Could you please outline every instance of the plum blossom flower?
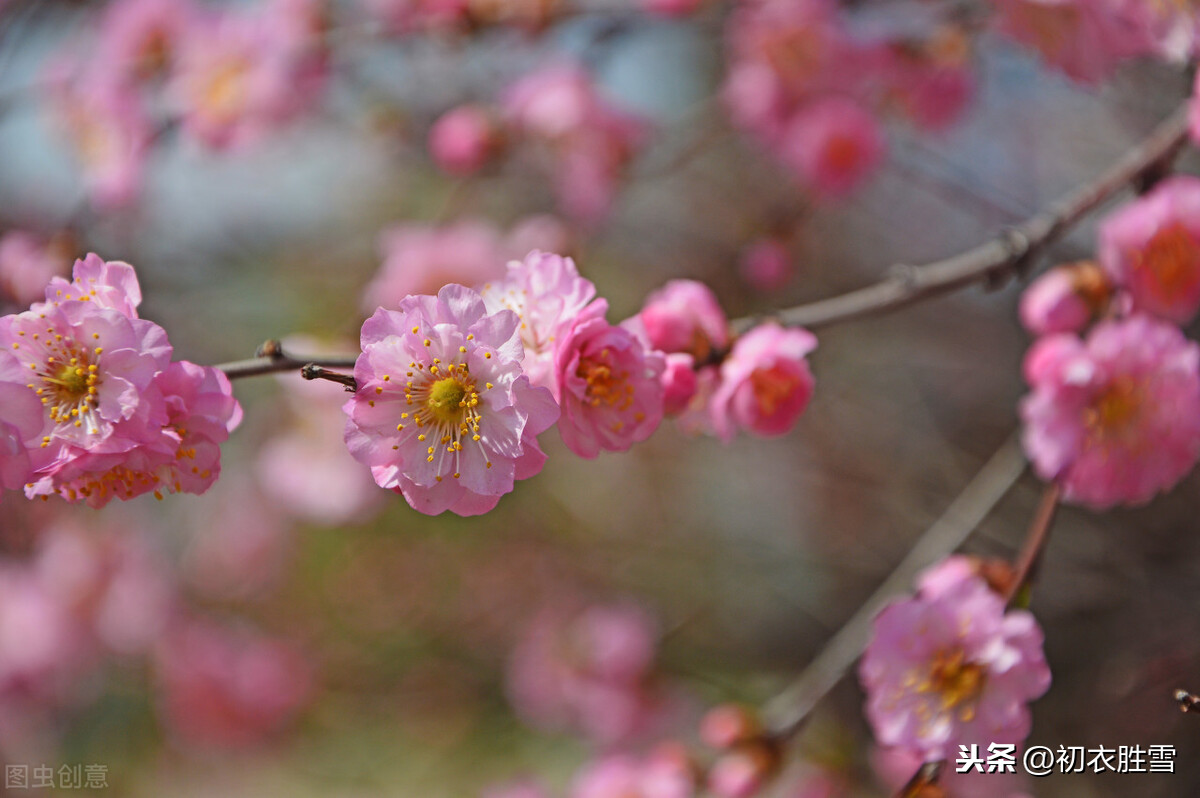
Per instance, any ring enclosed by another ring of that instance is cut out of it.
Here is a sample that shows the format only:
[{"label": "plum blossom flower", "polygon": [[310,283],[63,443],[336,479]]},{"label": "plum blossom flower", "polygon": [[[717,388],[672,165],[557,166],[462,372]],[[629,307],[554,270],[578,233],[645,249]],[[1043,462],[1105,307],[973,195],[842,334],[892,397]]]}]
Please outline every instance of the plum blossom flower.
[{"label": "plum blossom flower", "polygon": [[685,353],[670,353],[665,356],[665,366],[662,376],[664,414],[668,416],[678,416],[687,410],[698,393],[700,386],[693,357]]},{"label": "plum blossom flower", "polygon": [[188,26],[196,21],[197,9],[189,0],[118,0],[105,7],[100,30],[100,58],[114,68],[124,81],[139,82],[169,74],[173,65],[179,44]]},{"label": "plum blossom flower", "polygon": [[572,259],[534,250],[521,261],[509,261],[505,278],[485,285],[481,292],[487,311],[492,313],[507,309],[516,313],[520,320],[519,330],[524,353],[522,367],[533,385],[549,388],[557,399],[560,390],[554,366],[556,343],[574,320],[594,297],[596,292],[593,284],[580,276]]},{"label": "plum blossom flower", "polygon": [[854,190],[872,174],[883,159],[887,142],[875,116],[858,103],[842,97],[831,97],[814,102],[798,111],[789,122],[782,134],[781,155],[806,185],[822,197],[834,198],[843,196]]},{"label": "plum blossom flower", "polygon": [[790,429],[807,406],[814,390],[814,380],[805,357],[818,345],[815,336],[803,329],[785,329],[773,323],[758,326],[737,340],[730,354],[721,365],[721,381],[709,403],[712,424],[718,436],[727,441],[732,439],[738,427],[762,436],[781,435]]},{"label": "plum blossom flower", "polygon": [[622,754],[604,757],[589,764],[576,775],[570,790],[570,798],[611,798],[618,796],[633,798],[692,798],[696,793],[695,780],[685,755],[674,746],[664,746],[642,759]]},{"label": "plum blossom flower", "polygon": [[535,618],[511,656],[507,673],[507,695],[518,714],[535,727],[552,731],[575,730],[603,744],[613,744],[626,740],[650,727],[663,704],[651,681],[659,632],[650,618],[638,608],[628,605],[595,605],[573,614],[549,609]]},{"label": "plum blossom flower", "polygon": [[452,175],[463,176],[475,173],[488,163],[502,145],[502,132],[492,114],[486,109],[477,105],[462,105],[447,112],[434,123],[429,134],[429,148],[434,161],[442,170]]},{"label": "plum blossom flower", "polygon": [[[214,368],[183,361],[171,363],[156,377],[148,393],[165,407],[165,419],[152,430],[137,430],[140,439],[131,446],[71,446],[51,467],[39,469],[38,478],[25,488],[28,496],[57,494],[71,501],[86,501],[90,507],[102,507],[115,497],[127,500],[152,491],[160,499],[163,492],[201,494],[210,488],[220,474],[220,446],[241,421],[242,411],[226,375]],[[125,427],[119,424],[116,431],[118,438]]]},{"label": "plum blossom flower", "polygon": [[664,408],[661,377],[666,365],[662,352],[647,349],[637,334],[624,327],[610,325],[605,319],[607,301],[598,298],[580,312],[555,343],[554,365],[558,399],[562,412],[558,427],[561,437],[569,449],[583,458],[595,458],[601,450],[624,451],[650,436],[661,422]]},{"label": "plum blossom flower", "polygon": [[1133,311],[1142,311],[1182,324],[1189,322],[1200,308],[1200,179],[1188,176],[1178,176],[1162,182],[1149,193],[1115,212],[1103,221],[1099,233],[1099,253],[1101,263],[1112,279],[1130,295]]},{"label": "plum blossom flower", "polygon": [[[9,382],[0,382],[0,495],[5,489],[12,490],[20,489],[29,481],[33,474],[32,462],[25,442],[36,437],[43,427],[43,409],[36,396],[24,386]],[[18,371],[14,358],[6,352],[0,352],[0,371]]]},{"label": "plum blossom flower", "polygon": [[939,592],[920,591],[915,597],[893,601],[875,617],[872,636],[859,667],[859,678],[867,694],[867,716],[881,745],[898,746],[929,761],[955,756],[961,744],[1020,743],[1027,735],[1032,721],[1026,704],[1042,695],[1049,688],[1050,674],[1042,652],[1042,633],[1031,613],[1021,610],[1006,612],[1004,600],[977,577],[965,574],[959,581],[947,582]]},{"label": "plum blossom flower", "polygon": [[1136,4],[1116,0],[994,0],[998,10],[994,23],[1001,32],[1036,49],[1044,60],[1077,81],[1088,83],[1096,82],[1107,76],[1118,62],[1142,51],[1146,46],[1146,30]]},{"label": "plum blossom flower", "polygon": [[701,282],[679,279],[670,281],[662,288],[648,296],[638,318],[651,348],[667,353],[688,353],[698,362],[704,362],[716,351],[724,350],[729,344],[728,321],[713,291]]},{"label": "plum blossom flower", "polygon": [[1108,305],[1113,295],[1114,287],[1105,272],[1092,261],[1080,262],[1056,266],[1034,280],[1022,294],[1019,309],[1021,320],[1026,329],[1037,335],[1064,332],[1078,332],[1099,316]]},{"label": "plum blossom flower", "polygon": [[0,308],[11,302],[16,305],[25,306],[44,297],[46,284],[54,277],[64,272],[71,261],[60,242],[53,239],[48,241],[36,235],[20,230],[12,230],[0,236]]},{"label": "plum blossom flower", "polygon": [[1065,499],[1097,508],[1145,503],[1162,491],[1169,490],[1191,470],[1200,454],[1200,348],[1172,325],[1141,314],[1124,319],[1099,322],[1084,341],[1070,334],[1049,335],[1038,340],[1025,357],[1025,376],[1033,391],[1021,401],[1024,448],[1041,478],[1060,482]]},{"label": "plum blossom flower", "polygon": [[508,310],[488,315],[480,294],[459,285],[448,285],[436,296],[414,296],[401,302],[399,312],[380,309],[362,325],[362,352],[354,369],[359,391],[343,407],[349,417],[345,438],[353,456],[370,467],[378,485],[401,492],[412,507],[430,515],[450,510],[461,515],[481,514],[495,506],[500,496],[511,491],[515,480],[529,478],[540,471],[545,459],[535,437],[554,423],[558,413],[549,390],[531,385],[519,366],[523,357],[516,314]]},{"label": "plum blossom flower", "polygon": [[443,286],[454,283],[470,286],[479,286],[490,280],[501,278],[505,272],[502,240],[499,231],[485,221],[466,220],[439,227],[417,223],[402,224],[387,229],[379,235],[379,249],[384,260],[379,273],[364,291],[363,310],[373,312],[377,307],[395,308],[406,296],[420,294],[436,294]]},{"label": "plum blossom flower", "polygon": [[247,630],[223,628],[207,621],[189,620],[170,632],[159,644],[154,663],[159,686],[159,712],[166,726],[184,744],[214,747],[240,748],[261,743],[282,732],[304,706],[312,691],[313,672],[300,651],[287,641],[260,636]]}]

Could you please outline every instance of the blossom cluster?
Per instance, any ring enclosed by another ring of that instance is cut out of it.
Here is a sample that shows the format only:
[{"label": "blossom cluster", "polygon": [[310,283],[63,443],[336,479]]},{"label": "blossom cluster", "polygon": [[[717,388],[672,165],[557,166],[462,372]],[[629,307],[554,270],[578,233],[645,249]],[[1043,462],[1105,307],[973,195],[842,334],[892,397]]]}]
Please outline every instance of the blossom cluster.
[{"label": "blossom cluster", "polygon": [[52,278],[41,300],[27,310],[0,318],[0,436],[0,478],[5,489],[23,489],[28,497],[56,495],[94,507],[148,493],[177,492],[204,493],[220,472],[220,446],[242,419],[228,379],[219,370],[172,359],[173,351],[163,328],[137,315],[142,293],[132,266],[121,262],[106,262],[94,254],[75,262],[72,279]]},{"label": "blossom cluster", "polygon": [[910,24],[898,34],[882,35],[857,29],[833,0],[744,0],[736,4],[726,32],[728,67],[722,93],[735,123],[759,140],[816,197],[841,197],[861,184],[882,161],[887,142],[880,119],[894,114],[924,129],[940,129],[956,119],[972,93],[973,81],[969,68],[969,43],[965,32],[954,20],[911,10],[902,12],[920,17],[916,29]]},{"label": "blossom cluster", "polygon": [[313,106],[327,80],[328,56],[323,38],[323,4],[318,0],[272,0],[248,9],[216,8],[186,0],[116,0],[104,8],[88,41],[73,44],[50,68],[51,96],[60,126],[74,147],[91,199],[100,207],[126,206],[138,197],[149,149],[162,130],[177,123],[185,137],[201,146],[216,149],[240,147],[256,141]]},{"label": "blossom cluster", "polygon": [[739,429],[770,437],[788,431],[808,404],[815,384],[806,359],[817,343],[809,332],[765,323],[734,341],[726,318],[711,290],[696,281],[678,280],[651,295],[640,314],[617,326],[607,321],[608,304],[568,258],[535,250],[522,261],[511,261],[504,276],[475,290],[459,284],[446,285],[435,295],[407,295],[395,310],[380,306],[362,328],[362,351],[355,368],[356,393],[346,404],[346,441],[355,457],[369,466],[378,485],[400,492],[415,509],[433,514],[449,510],[466,516],[486,512],[519,480],[538,474],[546,459],[536,437],[555,423],[566,447],[583,458],[594,458],[602,451],[624,451],[652,434],[665,415],[676,415],[729,441]]},{"label": "blossom cluster", "polygon": [[1200,456],[1200,346],[1185,337],[1179,325],[1191,323],[1200,308],[1200,179],[1178,175],[1103,219],[1099,232],[1098,263],[1085,262],[1055,267],[1032,283],[1021,298],[1022,321],[1038,338],[1025,358],[1025,376],[1034,391],[1021,402],[1025,449],[1040,477],[1060,483],[1066,500],[1098,508],[1145,503],[1161,492],[1171,489],[1192,470]]}]

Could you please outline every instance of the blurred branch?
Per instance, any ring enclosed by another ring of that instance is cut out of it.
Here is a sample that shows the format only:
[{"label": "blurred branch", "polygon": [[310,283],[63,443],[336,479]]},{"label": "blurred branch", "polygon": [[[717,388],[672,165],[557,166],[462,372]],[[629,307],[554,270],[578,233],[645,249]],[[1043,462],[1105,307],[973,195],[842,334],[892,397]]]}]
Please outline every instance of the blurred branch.
[{"label": "blurred branch", "polygon": [[1012,435],[991,457],[940,517],[922,536],[892,573],[830,640],[795,681],[765,706],[763,711],[770,731],[776,738],[785,739],[799,731],[813,708],[843,677],[861,653],[869,639],[870,625],[876,613],[895,595],[909,590],[916,575],[958,547],[1006,494],[1025,470],[1025,460],[1016,437]]},{"label": "blurred branch", "polygon": [[1146,138],[1127,152],[1095,179],[1051,204],[1048,208],[981,245],[951,257],[921,265],[895,264],[883,281],[844,294],[783,310],[763,317],[748,317],[735,320],[732,325],[739,333],[770,319],[786,326],[819,327],[886,312],[983,281],[991,288],[998,288],[1011,278],[1023,274],[1034,260],[1078,222],[1118,192],[1129,186],[1140,187],[1146,180],[1161,176],[1187,139],[1187,101]]},{"label": "blurred branch", "polygon": [[1058,483],[1052,482],[1046,485],[1015,566],[1015,572],[1011,583],[1004,597],[1007,604],[1012,604],[1029,580],[1038,562],[1047,542],[1056,512],[1061,492]]},{"label": "blurred branch", "polygon": [[356,363],[357,355],[318,357],[295,356],[284,352],[282,345],[278,340],[269,340],[257,349],[256,358],[219,364],[214,367],[224,372],[229,379],[234,379],[303,369],[307,366],[330,368],[352,369]]}]

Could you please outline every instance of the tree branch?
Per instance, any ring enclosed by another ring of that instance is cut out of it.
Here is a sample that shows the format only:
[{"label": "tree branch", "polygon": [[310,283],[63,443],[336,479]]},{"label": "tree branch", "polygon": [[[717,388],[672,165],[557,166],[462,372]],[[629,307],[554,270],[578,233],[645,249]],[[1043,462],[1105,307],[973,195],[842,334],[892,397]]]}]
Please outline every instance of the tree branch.
[{"label": "tree branch", "polygon": [[1013,578],[1004,597],[1007,604],[1012,604],[1029,580],[1049,537],[1061,493],[1059,486],[1056,482],[1050,482],[1044,488],[1041,500],[1032,520],[1026,538],[1016,562]]},{"label": "tree branch", "polygon": [[931,297],[984,281],[994,288],[1023,273],[1035,259],[1079,221],[1125,187],[1140,184],[1162,174],[1187,139],[1187,106],[1186,102],[1148,136],[1090,182],[1052,203],[1048,208],[989,241],[958,255],[918,266],[896,263],[882,281],[847,293],[758,317],[747,317],[735,320],[732,327],[739,333],[771,319],[785,326],[819,327],[894,310]]},{"label": "tree branch", "polygon": [[282,345],[278,340],[269,340],[258,348],[255,358],[219,364],[214,367],[222,371],[231,379],[290,371],[298,371],[308,365],[336,369],[353,369],[357,359],[357,355],[314,357],[294,356],[284,352]]},{"label": "tree branch", "polygon": [[1017,439],[1013,434],[991,457],[940,517],[922,536],[892,573],[852,617],[829,641],[794,682],[765,706],[763,710],[768,728],[775,738],[785,739],[796,733],[817,703],[838,683],[861,653],[868,642],[871,622],[878,611],[895,595],[910,590],[914,577],[922,570],[957,548],[1004,496],[1025,470],[1025,460]]}]

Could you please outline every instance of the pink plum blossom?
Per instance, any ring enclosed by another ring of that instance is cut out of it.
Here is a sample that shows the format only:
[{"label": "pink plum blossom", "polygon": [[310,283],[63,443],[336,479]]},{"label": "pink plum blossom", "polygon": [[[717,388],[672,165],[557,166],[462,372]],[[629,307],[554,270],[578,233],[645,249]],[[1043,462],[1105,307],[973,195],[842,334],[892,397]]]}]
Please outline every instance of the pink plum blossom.
[{"label": "pink plum blossom", "polygon": [[1186,339],[1176,326],[1140,314],[1125,319],[1099,322],[1084,341],[1069,333],[1041,337],[1025,356],[1025,376],[1033,391],[1021,402],[1024,447],[1040,477],[1060,482],[1066,500],[1098,508],[1146,503],[1158,493],[1170,489],[1191,470],[1200,454],[1200,347]]},{"label": "pink plum blossom", "polygon": [[354,373],[359,389],[343,408],[347,414],[346,441],[354,457],[370,466],[378,485],[401,492],[412,507],[427,514],[438,514],[448,509],[462,516],[488,512],[517,481],[538,474],[545,460],[535,437],[553,424],[558,414],[550,390],[532,386],[520,369],[523,353],[516,314],[508,310],[487,314],[480,294],[459,285],[448,285],[436,296],[413,296],[401,302],[399,311],[379,310],[362,325],[362,349]]},{"label": "pink plum blossom", "polygon": [[[139,98],[127,87],[105,70],[110,65],[101,65],[100,69],[82,74],[54,76],[51,97],[57,121],[72,147],[82,172],[82,182],[90,200],[101,209],[114,209],[129,206],[138,198],[142,188],[144,165],[153,137],[153,129]],[[75,70],[85,69],[89,64],[71,68]]]},{"label": "pink plum blossom", "polygon": [[501,132],[496,121],[487,109],[476,105],[462,105],[447,112],[434,123],[429,134],[429,148],[434,161],[442,170],[452,175],[463,176],[475,173],[488,163],[501,146]]},{"label": "pink plum blossom", "polygon": [[74,261],[71,281],[56,275],[52,276],[43,287],[46,304],[36,303],[30,309],[40,314],[49,307],[74,300],[86,301],[97,307],[114,310],[131,319],[139,318],[137,309],[143,299],[135,270],[130,264],[120,261],[105,261],[94,253],[90,253],[83,259]]},{"label": "pink plum blossom", "polygon": [[17,305],[26,306],[44,296],[47,283],[53,278],[65,272],[70,260],[54,240],[47,241],[31,233],[19,230],[12,230],[0,236],[0,307],[10,302]]},{"label": "pink plum blossom", "polygon": [[601,450],[624,451],[650,436],[661,422],[664,410],[661,377],[666,365],[662,352],[647,349],[637,335],[624,327],[610,325],[605,319],[607,301],[598,298],[580,312],[555,343],[554,362],[557,396],[562,412],[558,427],[562,439],[570,450],[582,457],[595,458]]},{"label": "pink plum blossom", "polygon": [[1024,610],[1006,611],[1004,599],[990,589],[981,578],[961,578],[935,594],[923,590],[915,597],[893,601],[875,617],[872,636],[859,667],[859,677],[867,696],[867,716],[881,745],[899,746],[929,761],[954,757],[962,744],[1019,743],[1027,737],[1032,719],[1026,704],[1042,695],[1049,688],[1050,674],[1042,652],[1042,633],[1032,615]]},{"label": "pink plum blossom", "polygon": [[196,23],[197,9],[189,0],[116,0],[105,7],[100,29],[100,58],[113,66],[124,81],[139,82],[166,75],[171,70],[179,44],[189,25]]},{"label": "pink plum blossom", "polygon": [[623,754],[604,757],[589,764],[577,774],[570,789],[570,798],[690,798],[696,794],[695,780],[685,756],[673,748],[653,752],[642,760]]},{"label": "pink plum blossom", "polygon": [[677,279],[669,282],[661,289],[650,294],[638,316],[651,348],[667,353],[688,353],[699,362],[707,361],[714,351],[721,351],[728,347],[730,338],[727,319],[714,293],[705,284],[692,280]]},{"label": "pink plum blossom", "polygon": [[[43,409],[36,395],[24,386],[10,382],[0,382],[0,491],[22,489],[33,476],[33,468],[26,442],[36,438],[43,428]],[[10,372],[19,370],[14,357],[6,352],[0,352],[0,371]]]},{"label": "pink plum blossom", "polygon": [[793,273],[792,258],[785,243],[777,238],[763,238],[754,242],[744,249],[739,258],[739,270],[744,280],[754,289],[763,292],[771,292],[782,288],[791,280]]},{"label": "pink plum blossom", "polygon": [[205,621],[191,620],[174,629],[159,645],[154,662],[159,688],[159,710],[163,721],[180,743],[208,747],[241,748],[262,743],[284,731],[308,700],[312,690],[313,672],[300,651],[286,641],[263,637],[246,630],[226,628]]},{"label": "pink plum blossom", "polygon": [[500,232],[487,222],[468,220],[439,227],[420,223],[401,224],[383,231],[378,238],[383,263],[380,271],[364,291],[363,309],[369,313],[379,307],[396,308],[407,295],[436,294],[445,284],[456,283],[469,286],[479,286],[491,280],[501,278],[505,272]]},{"label": "pink plum blossom", "polygon": [[260,142],[265,135],[307,110],[319,96],[324,80],[324,59],[310,24],[315,10],[311,3],[281,2],[268,5],[263,13],[228,11],[211,16],[190,27],[180,47],[178,61],[166,92],[174,109],[182,115],[182,130],[193,139],[212,149],[237,148]]},{"label": "pink plum blossom", "polygon": [[756,712],[739,704],[722,704],[706,712],[701,721],[699,729],[699,737],[706,745],[719,750],[730,748],[737,744],[759,738],[763,733],[763,728]]},{"label": "pink plum blossom", "polygon": [[608,212],[621,177],[644,137],[644,125],[640,120],[618,108],[601,95],[590,77],[583,69],[573,65],[554,65],[527,75],[508,89],[503,102],[506,117],[516,137],[526,140],[544,153],[553,174],[560,205],[567,215],[585,221],[596,221]]},{"label": "pink plum blossom", "polygon": [[644,612],[630,605],[595,605],[573,614],[558,609],[545,611],[533,620],[511,656],[507,673],[507,692],[514,709],[528,724],[550,731],[577,731],[603,744],[616,744],[648,729],[662,708],[662,698],[654,688],[652,679],[658,635],[656,626]]},{"label": "pink plum blossom", "polygon": [[1108,277],[1094,262],[1083,262],[1056,266],[1034,280],[1022,294],[1019,308],[1021,321],[1027,330],[1037,335],[1065,332],[1078,332],[1099,316],[1108,305],[1113,293],[1113,287]]},{"label": "pink plum blossom", "polygon": [[148,393],[165,407],[165,419],[151,431],[130,423],[117,425],[115,438],[131,426],[138,441],[126,440],[99,446],[71,446],[50,467],[39,468],[38,477],[26,490],[27,496],[57,494],[71,501],[86,501],[91,507],[102,507],[115,497],[127,500],[152,491],[160,499],[163,492],[201,494],[210,488],[220,474],[220,446],[241,421],[242,411],[227,377],[217,369],[182,361],[171,363],[157,375]]},{"label": "pink plum blossom", "polygon": [[774,323],[767,323],[754,328],[736,341],[730,354],[720,366],[720,384],[712,395],[709,408],[714,429],[723,440],[731,440],[737,429],[745,429],[761,436],[782,435],[791,428],[807,406],[814,390],[814,380],[805,357],[818,345],[815,336],[803,329],[785,329]]},{"label": "pink plum blossom", "polygon": [[1145,28],[1134,11],[1135,3],[1126,3],[1119,0],[994,0],[997,10],[995,24],[1001,32],[1036,49],[1043,59],[1077,81],[1088,83],[1096,82],[1106,77],[1118,62],[1142,51],[1146,47]]},{"label": "pink plum blossom", "polygon": [[1099,234],[1099,254],[1101,263],[1115,283],[1129,293],[1134,311],[1141,311],[1183,324],[1194,318],[1200,306],[1200,178],[1179,176],[1164,181],[1147,194],[1115,212],[1102,222]]},{"label": "pink plum blossom", "polygon": [[941,131],[960,117],[975,90],[970,61],[970,40],[965,32],[954,26],[945,26],[935,31],[925,42],[899,41],[882,48],[882,60],[876,68],[883,83],[887,104],[923,130]]},{"label": "pink plum blossom", "polygon": [[519,331],[524,353],[522,368],[533,385],[548,388],[557,399],[561,393],[555,366],[556,344],[596,294],[594,284],[580,276],[573,259],[534,250],[521,261],[510,261],[504,279],[486,284],[481,292],[487,311],[493,313],[506,309],[515,312],[520,320]]},{"label": "pink plum blossom", "polygon": [[699,390],[699,382],[693,357],[684,353],[670,353],[665,356],[665,366],[662,377],[664,414],[668,416],[679,416],[688,409]]},{"label": "pink plum blossom", "polygon": [[841,97],[829,97],[805,106],[792,117],[782,134],[781,153],[784,159],[809,188],[821,197],[834,198],[843,196],[854,190],[876,170],[885,155],[886,141],[876,117],[857,102]]}]

